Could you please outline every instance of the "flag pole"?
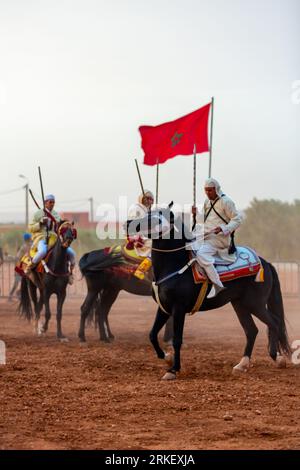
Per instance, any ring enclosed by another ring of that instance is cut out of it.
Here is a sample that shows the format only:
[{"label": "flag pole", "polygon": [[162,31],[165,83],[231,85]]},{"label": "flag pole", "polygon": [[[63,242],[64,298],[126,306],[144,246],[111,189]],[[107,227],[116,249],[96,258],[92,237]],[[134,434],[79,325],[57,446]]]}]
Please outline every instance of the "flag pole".
[{"label": "flag pole", "polygon": [[[196,144],[194,144],[194,148],[193,167],[193,206],[196,207]],[[196,223],[196,214],[193,214],[193,229]]]},{"label": "flag pole", "polygon": [[138,163],[136,158],[135,161],[135,162],[138,175],[139,179],[142,192],[143,196],[145,196],[144,188],[143,185],[140,173]]},{"label": "flag pole", "polygon": [[209,171],[208,176],[210,179],[211,175],[212,157],[212,148],[213,130],[213,122],[214,104],[214,97],[212,97],[211,104],[211,117],[210,134],[210,143],[209,160]]},{"label": "flag pole", "polygon": [[193,205],[196,206],[196,144],[194,144],[194,150],[193,167]]},{"label": "flag pole", "polygon": [[157,158],[156,169],[156,205],[158,205],[158,191],[159,175],[159,165],[158,160]]}]

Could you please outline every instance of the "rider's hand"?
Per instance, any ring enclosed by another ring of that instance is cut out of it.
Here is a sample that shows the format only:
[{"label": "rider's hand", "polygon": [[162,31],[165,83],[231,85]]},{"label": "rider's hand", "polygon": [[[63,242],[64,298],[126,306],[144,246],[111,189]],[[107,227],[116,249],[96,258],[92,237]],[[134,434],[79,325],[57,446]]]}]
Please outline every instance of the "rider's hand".
[{"label": "rider's hand", "polygon": [[219,226],[220,227],[216,227],[213,232],[213,233],[217,234],[221,232],[222,232],[222,228]]},{"label": "rider's hand", "polygon": [[48,220],[48,217],[44,217],[42,218],[40,223],[42,224],[40,225],[44,225],[47,226],[49,218]]},{"label": "rider's hand", "polygon": [[198,211],[196,206],[192,206],[192,213],[193,215],[197,215],[197,213]]}]

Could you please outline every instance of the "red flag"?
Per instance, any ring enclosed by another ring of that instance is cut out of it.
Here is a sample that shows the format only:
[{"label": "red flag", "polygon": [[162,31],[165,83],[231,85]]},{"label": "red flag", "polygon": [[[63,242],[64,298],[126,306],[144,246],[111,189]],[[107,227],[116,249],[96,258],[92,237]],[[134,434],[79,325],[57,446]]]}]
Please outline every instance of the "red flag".
[{"label": "red flag", "polygon": [[208,136],[208,119],[211,103],[195,111],[176,120],[172,121],[156,126],[141,126],[139,129],[142,139],[141,145],[144,151],[144,164],[150,165],[154,165],[158,163],[164,163],[165,161],[178,155],[190,155],[194,153],[194,145],[196,145],[196,152],[200,153],[209,151]]}]

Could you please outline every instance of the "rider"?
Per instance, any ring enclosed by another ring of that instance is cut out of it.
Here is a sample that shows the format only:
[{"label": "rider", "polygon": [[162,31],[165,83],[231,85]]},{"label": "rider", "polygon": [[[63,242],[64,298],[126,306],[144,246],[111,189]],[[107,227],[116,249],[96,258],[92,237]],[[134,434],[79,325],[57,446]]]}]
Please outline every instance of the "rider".
[{"label": "rider", "polygon": [[[199,264],[205,271],[208,277],[212,281],[213,286],[207,298],[215,297],[224,288],[214,264],[216,255],[228,262],[234,262],[235,258],[234,253],[235,248],[233,238],[234,231],[239,227],[242,221],[241,215],[237,210],[233,201],[221,191],[221,187],[217,180],[210,178],[205,181],[204,189],[207,197],[205,201],[202,213],[198,214],[196,206],[192,208],[192,213],[196,215],[196,220],[197,224],[194,230],[196,237],[203,233],[193,245],[193,249],[196,253],[196,257]],[[202,224],[201,228],[198,224]]]},{"label": "rider", "polygon": [[[29,256],[31,247],[32,245],[32,238],[31,234],[27,232],[23,234],[23,243],[20,247],[17,252],[16,259],[17,265],[19,264],[24,256]],[[13,295],[17,288],[22,278],[18,271],[15,271],[15,276],[14,283],[10,291],[8,299],[9,303],[12,299]]]},{"label": "rider", "polygon": [[[45,196],[45,212],[44,209],[40,209],[35,213],[32,221],[29,225],[29,229],[32,235],[32,240],[34,244],[37,244],[37,252],[33,258],[31,264],[27,268],[25,272],[28,273],[46,256],[48,250],[47,241],[47,237],[55,236],[55,224],[61,222],[61,216],[54,210],[55,198],[51,193]],[[72,273],[75,266],[75,252],[71,247],[67,247],[67,251],[70,263],[70,272],[71,270],[69,281],[71,284],[73,281],[73,277]],[[46,232],[48,227],[48,233]]]},{"label": "rider", "polygon": [[154,202],[154,197],[152,192],[148,190],[145,190],[138,198],[138,202],[130,207],[128,214],[128,218],[131,219],[135,219],[144,217],[153,204]]},{"label": "rider", "polygon": [[[131,206],[128,213],[128,219],[133,220],[143,218],[151,208],[154,202],[154,197],[152,191],[146,190],[140,195],[137,203]],[[129,243],[133,242],[134,247],[136,251],[139,256],[146,256],[151,257],[151,248],[152,244],[150,239],[137,235],[139,236],[134,237],[130,237]]]}]

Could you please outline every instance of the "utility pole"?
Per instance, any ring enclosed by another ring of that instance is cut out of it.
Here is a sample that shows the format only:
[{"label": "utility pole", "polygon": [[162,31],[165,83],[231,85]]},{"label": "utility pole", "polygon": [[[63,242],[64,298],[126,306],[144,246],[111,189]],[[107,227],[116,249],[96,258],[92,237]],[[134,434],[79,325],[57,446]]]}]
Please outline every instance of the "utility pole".
[{"label": "utility pole", "polygon": [[91,197],[88,199],[90,203],[90,221],[93,222],[94,222],[94,201],[93,197]]},{"label": "utility pole", "polygon": [[27,229],[29,222],[29,181],[27,177],[21,174],[20,173],[19,177],[26,180],[26,183],[23,188],[25,191],[25,223],[26,229]]},{"label": "utility pole", "polygon": [[29,224],[29,185],[27,182],[25,186],[24,185],[25,193],[25,220],[26,230]]}]

